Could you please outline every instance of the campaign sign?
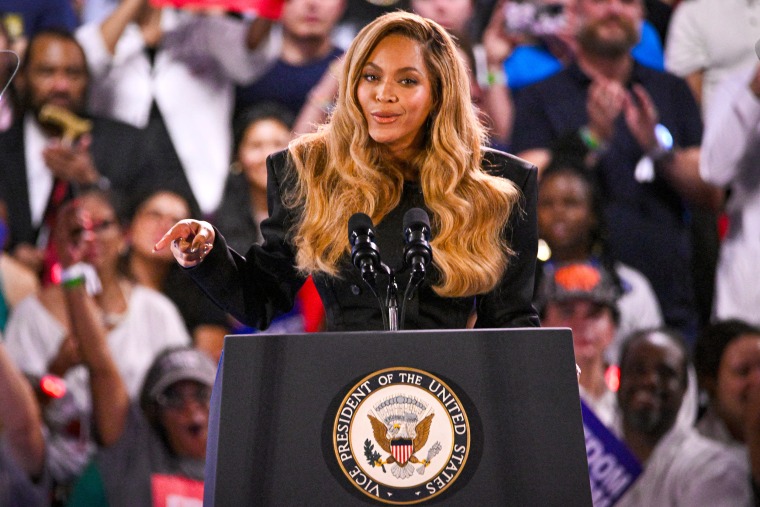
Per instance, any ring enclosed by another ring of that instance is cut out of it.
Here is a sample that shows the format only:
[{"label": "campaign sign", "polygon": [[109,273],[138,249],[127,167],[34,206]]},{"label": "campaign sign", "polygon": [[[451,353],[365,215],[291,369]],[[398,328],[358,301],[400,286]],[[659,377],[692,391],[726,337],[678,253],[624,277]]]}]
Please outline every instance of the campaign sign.
[{"label": "campaign sign", "polygon": [[203,499],[203,491],[204,487],[203,482],[178,476],[158,474],[153,474],[151,478],[153,499],[153,507],[202,507]]},{"label": "campaign sign", "polygon": [[589,407],[581,400],[582,415],[592,497],[594,507],[609,507],[614,505],[635,481],[642,471],[642,467],[636,458],[626,446],[603,424]]}]

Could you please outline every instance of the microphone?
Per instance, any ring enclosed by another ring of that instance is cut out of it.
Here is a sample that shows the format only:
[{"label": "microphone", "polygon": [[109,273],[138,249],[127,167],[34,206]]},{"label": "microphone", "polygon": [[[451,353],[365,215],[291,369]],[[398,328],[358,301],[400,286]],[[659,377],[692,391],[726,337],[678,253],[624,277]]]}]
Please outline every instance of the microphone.
[{"label": "microphone", "polygon": [[411,268],[413,279],[418,282],[425,276],[426,267],[432,260],[432,250],[429,244],[431,233],[430,224],[428,215],[423,209],[417,208],[411,208],[405,214],[403,218],[403,234],[405,243],[404,254],[404,265]]},{"label": "microphone", "polygon": [[381,265],[379,250],[374,241],[375,237],[374,226],[369,216],[363,213],[356,213],[349,218],[348,227],[349,242],[351,246],[351,259],[354,266],[360,270],[362,277],[374,290],[376,283],[377,268]]}]

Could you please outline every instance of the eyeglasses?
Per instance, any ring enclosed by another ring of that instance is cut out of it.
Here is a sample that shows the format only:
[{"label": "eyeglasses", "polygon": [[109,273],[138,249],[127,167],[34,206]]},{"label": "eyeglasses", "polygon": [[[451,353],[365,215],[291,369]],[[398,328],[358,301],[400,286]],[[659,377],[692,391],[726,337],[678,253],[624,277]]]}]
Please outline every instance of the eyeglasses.
[{"label": "eyeglasses", "polygon": [[87,228],[77,227],[70,231],[70,237],[75,241],[80,241],[85,231],[91,231],[98,235],[108,232],[117,224],[116,220],[111,219],[107,219],[97,222],[93,222]]},{"label": "eyeglasses", "polygon": [[171,387],[164,392],[156,396],[156,402],[163,408],[177,410],[181,409],[192,400],[204,407],[208,408],[210,404],[211,388],[204,386],[196,386],[189,389],[178,390]]}]

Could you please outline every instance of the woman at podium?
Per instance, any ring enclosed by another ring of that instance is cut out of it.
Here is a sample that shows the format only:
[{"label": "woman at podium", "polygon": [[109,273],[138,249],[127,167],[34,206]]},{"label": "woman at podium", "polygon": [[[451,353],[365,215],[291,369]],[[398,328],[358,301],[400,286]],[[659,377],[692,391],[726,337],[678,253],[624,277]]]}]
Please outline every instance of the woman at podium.
[{"label": "woman at podium", "polygon": [[[532,165],[509,154],[483,147],[487,137],[470,100],[468,72],[450,35],[437,23],[410,13],[394,12],[377,18],[357,35],[344,57],[337,102],[329,120],[315,132],[292,140],[287,150],[271,155],[267,160],[269,218],[261,224],[264,245],[254,245],[243,255],[229,248],[221,232],[205,221],[181,220],[156,244],[156,250],[170,247],[177,261],[216,303],[241,321],[264,330],[275,316],[291,309],[295,295],[308,275],[312,275],[326,311],[328,331],[382,329],[390,295],[398,293],[405,329],[464,328],[474,311],[478,328],[539,326],[532,300],[537,241],[536,212],[536,170]],[[429,246],[432,251],[422,282],[414,278],[404,241],[406,211],[420,207],[430,217]],[[371,252],[372,266],[361,265],[376,274],[376,287],[371,287],[359,271],[351,246],[358,233]],[[359,232],[346,229],[355,213],[365,213],[371,223]]]}]

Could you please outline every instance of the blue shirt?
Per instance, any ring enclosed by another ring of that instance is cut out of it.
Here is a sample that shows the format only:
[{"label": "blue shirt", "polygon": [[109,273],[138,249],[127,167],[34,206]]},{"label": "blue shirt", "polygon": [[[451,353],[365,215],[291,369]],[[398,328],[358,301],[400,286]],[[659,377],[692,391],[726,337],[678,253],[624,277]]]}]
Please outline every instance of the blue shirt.
[{"label": "blue shirt", "polygon": [[24,35],[30,39],[34,34],[43,29],[52,28],[64,29],[72,32],[78,25],[78,20],[69,0],[0,0],[0,12],[3,19],[13,15],[19,15],[24,23]]},{"label": "blue shirt", "polygon": [[[509,87],[513,90],[517,90],[523,87],[545,79],[560,71],[563,67],[562,62],[558,59],[543,46],[537,45],[521,45],[516,47],[510,56],[504,63],[504,68],[508,78]],[[641,38],[638,44],[632,49],[631,54],[637,61],[647,66],[661,71],[664,70],[664,54],[661,42],[655,28],[646,20],[642,26]]]},{"label": "blue shirt", "polygon": [[321,78],[333,61],[342,55],[343,51],[338,48],[334,48],[326,57],[308,63],[304,65],[295,66],[280,60],[265,74],[252,84],[237,89],[236,98],[236,112],[252,105],[261,102],[276,102],[288,108],[296,116],[306,101],[308,94]]}]

